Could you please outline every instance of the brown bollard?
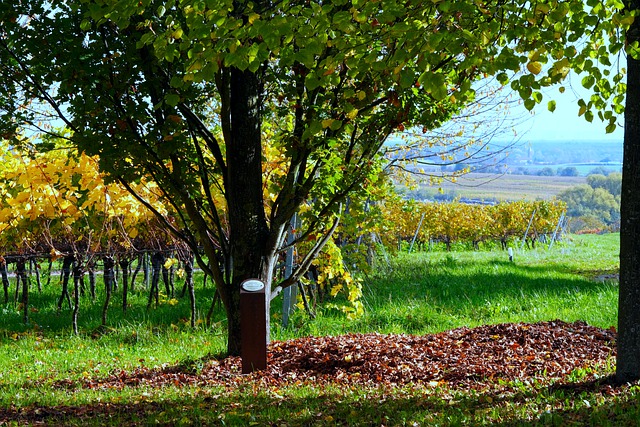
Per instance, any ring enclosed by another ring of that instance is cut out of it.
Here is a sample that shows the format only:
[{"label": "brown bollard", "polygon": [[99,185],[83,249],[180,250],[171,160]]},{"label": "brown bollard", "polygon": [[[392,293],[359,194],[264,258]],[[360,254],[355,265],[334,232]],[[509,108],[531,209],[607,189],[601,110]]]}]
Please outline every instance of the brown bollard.
[{"label": "brown bollard", "polygon": [[259,370],[265,369],[267,362],[267,341],[266,318],[266,303],[265,286],[262,281],[255,279],[248,279],[241,284],[240,297],[240,314],[242,374],[247,374]]}]

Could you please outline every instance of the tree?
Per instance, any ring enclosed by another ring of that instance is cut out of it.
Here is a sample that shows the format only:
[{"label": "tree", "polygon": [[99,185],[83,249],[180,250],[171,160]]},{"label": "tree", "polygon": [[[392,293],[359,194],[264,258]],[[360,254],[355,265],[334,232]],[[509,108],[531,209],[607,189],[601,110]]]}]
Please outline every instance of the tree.
[{"label": "tree", "polygon": [[586,184],[581,184],[570,188],[558,194],[558,198],[567,204],[567,215],[572,217],[591,216],[599,218],[607,224],[611,224],[620,220],[620,201],[605,189],[601,187],[594,188]]},{"label": "tree", "polygon": [[538,171],[537,175],[542,176],[555,176],[555,171],[550,167],[545,167]]},{"label": "tree", "polygon": [[558,169],[557,175],[562,176],[571,176],[576,177],[574,176],[579,176],[579,172],[577,168],[572,166],[571,167],[561,168]]},{"label": "tree", "polygon": [[[508,84],[511,73],[527,69],[510,83],[529,110],[542,101],[541,87],[561,82],[572,67],[587,74],[586,86],[609,92],[613,89],[590,57],[605,61],[622,47],[615,30],[629,18],[615,10],[615,4],[592,2],[587,9],[581,0],[531,4],[523,0],[415,2],[411,0],[264,1],[124,0],[115,2],[69,0],[56,2],[54,9],[46,0],[25,0],[0,6],[0,135],[17,145],[20,128],[27,126],[49,134],[53,130],[41,123],[54,117],[69,129],[68,143],[91,155],[100,155],[102,170],[125,187],[158,216],[171,231],[195,250],[202,247],[205,256],[198,256],[198,264],[213,277],[227,312],[229,353],[239,354],[239,286],[245,278],[261,278],[270,297],[299,280],[335,230],[343,202],[350,193],[365,191],[380,178],[381,147],[394,131],[410,128],[435,129],[474,97],[473,81],[493,74],[501,84]],[[292,274],[272,284],[279,254],[296,241],[313,241]],[[158,185],[162,199],[176,211],[176,217],[163,216],[130,185],[146,177]],[[594,110],[615,129],[615,121],[606,102],[580,101],[581,114],[591,121]],[[265,147],[277,151],[282,167],[263,181]],[[304,225],[293,242],[285,243],[290,220],[299,211]],[[603,46],[603,33],[611,39]]]},{"label": "tree", "polygon": [[[627,57],[627,67],[628,71],[626,96],[622,183],[621,202],[620,259],[618,330],[616,376],[618,382],[623,383],[640,379],[640,194],[638,190],[640,183],[640,106],[640,63],[638,48],[640,40],[640,20],[635,19],[626,34],[629,50]],[[640,2],[636,0],[629,0],[624,3],[628,10],[637,13],[640,9]]]},{"label": "tree", "polygon": [[621,196],[622,174],[617,172],[613,172],[607,175],[595,174],[591,174],[587,176],[587,184],[594,188],[603,188],[611,194],[615,196]]}]

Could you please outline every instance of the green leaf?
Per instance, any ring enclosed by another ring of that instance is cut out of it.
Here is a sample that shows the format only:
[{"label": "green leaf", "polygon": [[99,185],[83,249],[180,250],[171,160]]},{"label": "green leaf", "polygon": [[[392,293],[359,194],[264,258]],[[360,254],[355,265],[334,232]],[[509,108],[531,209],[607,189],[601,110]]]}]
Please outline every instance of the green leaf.
[{"label": "green leaf", "polygon": [[180,96],[177,94],[169,94],[165,95],[165,102],[170,106],[175,107],[180,101]]},{"label": "green leaf", "polygon": [[588,75],[583,78],[581,83],[584,88],[589,89],[595,84],[595,79],[592,75]]},{"label": "green leaf", "polygon": [[530,111],[535,107],[535,102],[533,99],[529,98],[529,99],[524,100],[524,105],[527,110]]},{"label": "green leaf", "polygon": [[551,100],[550,102],[549,100],[547,107],[549,112],[554,112],[556,108],[556,102],[555,100]]},{"label": "green leaf", "polygon": [[594,117],[593,112],[590,110],[589,110],[585,112],[585,118],[588,122],[592,122]]},{"label": "green leaf", "polygon": [[543,97],[543,95],[538,91],[536,91],[532,93],[532,97],[533,99],[536,103],[540,103],[542,101]]},{"label": "green leaf", "polygon": [[442,100],[447,96],[448,92],[447,87],[445,83],[445,78],[442,74],[438,73],[430,73],[424,73],[421,77],[422,83],[420,83],[424,85],[426,91],[432,95],[436,100]]},{"label": "green leaf", "polygon": [[171,79],[170,83],[171,87],[176,88],[181,88],[184,84],[185,82],[183,78],[179,76],[173,76]]}]

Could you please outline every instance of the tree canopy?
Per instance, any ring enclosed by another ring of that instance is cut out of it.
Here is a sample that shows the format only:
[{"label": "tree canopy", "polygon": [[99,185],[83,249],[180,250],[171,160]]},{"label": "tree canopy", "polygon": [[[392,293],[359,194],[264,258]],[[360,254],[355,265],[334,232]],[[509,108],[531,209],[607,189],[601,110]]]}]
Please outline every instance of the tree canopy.
[{"label": "tree canopy", "polygon": [[[69,0],[63,1],[25,0],[0,6],[0,135],[18,144],[25,128],[52,134],[51,119],[65,124],[69,144],[100,158],[101,169],[145,202],[132,185],[145,177],[158,184],[158,195],[177,212],[176,219],[155,211],[167,228],[194,248],[203,248],[207,261],[200,257],[199,264],[213,276],[228,313],[230,353],[239,353],[239,286],[247,278],[261,278],[272,295],[298,281],[333,232],[343,202],[350,193],[365,192],[379,180],[382,164],[381,149],[391,134],[407,128],[434,130],[474,98],[473,82],[490,75],[518,92],[528,110],[543,101],[542,87],[563,83],[571,69],[584,74],[581,84],[595,92],[592,98],[580,101],[578,113],[591,121],[597,114],[613,131],[624,94],[623,72],[611,71],[612,61],[625,45],[618,30],[633,21],[619,1],[578,0],[529,2],[522,0],[479,1],[351,0],[316,1],[156,0]],[[312,241],[291,274],[273,283],[278,254],[297,241]],[[290,220],[299,211],[303,220],[294,240],[286,241]]]}]

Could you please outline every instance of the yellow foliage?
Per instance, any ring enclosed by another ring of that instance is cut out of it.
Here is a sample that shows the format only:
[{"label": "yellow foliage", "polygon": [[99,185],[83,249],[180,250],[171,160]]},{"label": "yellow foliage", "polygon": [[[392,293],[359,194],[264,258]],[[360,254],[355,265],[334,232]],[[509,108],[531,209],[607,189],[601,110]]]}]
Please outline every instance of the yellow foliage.
[{"label": "yellow foliage", "polygon": [[[124,232],[129,233],[127,240],[138,235],[142,229],[148,229],[147,222],[153,215],[123,188],[116,184],[104,184],[104,175],[100,172],[97,158],[81,154],[74,150],[56,150],[44,153],[27,154],[14,147],[10,149],[5,142],[0,142],[2,157],[0,180],[0,229],[4,231],[0,238],[0,245],[12,245],[16,248],[23,244],[23,237],[34,241],[51,242],[53,237],[63,235],[75,242],[80,240],[91,230],[102,230],[105,238]],[[143,181],[133,187],[162,213],[167,213],[155,192],[156,187]],[[115,227],[116,223],[124,225],[124,229]]]}]

